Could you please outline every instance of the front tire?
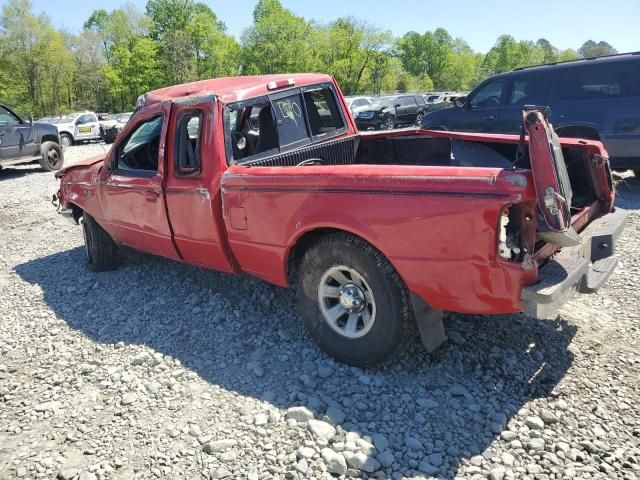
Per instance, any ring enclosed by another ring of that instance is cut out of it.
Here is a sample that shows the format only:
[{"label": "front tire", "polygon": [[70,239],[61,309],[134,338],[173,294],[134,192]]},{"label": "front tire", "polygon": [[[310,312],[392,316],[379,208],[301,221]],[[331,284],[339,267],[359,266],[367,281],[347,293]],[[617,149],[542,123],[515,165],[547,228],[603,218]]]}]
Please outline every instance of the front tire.
[{"label": "front tire", "polygon": [[82,225],[85,244],[85,257],[87,266],[91,271],[100,272],[114,270],[119,265],[118,247],[108,233],[88,214],[84,212]]},{"label": "front tire", "polygon": [[413,318],[408,291],[395,269],[382,253],[360,238],[344,233],[337,233],[326,236],[313,245],[304,255],[298,275],[297,294],[298,308],[306,328],[322,349],[340,361],[354,366],[363,367],[381,363],[395,353],[406,341],[414,330],[411,326]]},{"label": "front tire", "polygon": [[392,116],[388,116],[388,117],[384,119],[382,124],[381,127],[382,130],[393,130],[395,127],[395,121],[393,117]]},{"label": "front tire", "polygon": [[42,145],[41,150],[42,155],[39,161],[42,168],[48,171],[57,171],[62,167],[64,159],[62,149],[56,142],[48,141]]},{"label": "front tire", "polygon": [[60,143],[63,148],[65,148],[73,145],[74,144],[73,137],[70,135],[66,133],[62,133],[61,135],[60,133]]}]

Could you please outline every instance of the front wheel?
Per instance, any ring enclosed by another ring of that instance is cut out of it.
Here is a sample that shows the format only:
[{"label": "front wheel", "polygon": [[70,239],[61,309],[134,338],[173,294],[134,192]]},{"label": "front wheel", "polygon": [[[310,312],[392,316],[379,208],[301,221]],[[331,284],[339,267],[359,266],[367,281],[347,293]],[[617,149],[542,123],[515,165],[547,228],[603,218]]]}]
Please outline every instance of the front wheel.
[{"label": "front wheel", "polygon": [[60,143],[64,149],[65,148],[73,145],[73,140],[72,136],[66,133],[62,133],[61,135],[60,133]]},{"label": "front wheel", "polygon": [[407,289],[395,269],[381,252],[360,238],[348,234],[338,233],[323,237],[307,251],[302,261],[297,283],[297,303],[305,326],[322,349],[340,361],[354,366],[363,367],[381,363],[396,352],[406,341],[413,330],[411,324],[413,318]]},{"label": "front wheel", "polygon": [[48,141],[42,145],[41,150],[42,155],[39,161],[42,168],[48,171],[57,171],[63,166],[63,155],[62,148],[56,142]]},{"label": "front wheel", "polygon": [[119,265],[118,247],[108,233],[89,215],[84,212],[82,225],[85,244],[85,257],[88,268],[95,272],[100,272],[114,270]]},{"label": "front wheel", "polygon": [[389,116],[383,120],[382,127],[383,130],[390,130],[394,129],[395,125],[395,122],[393,117]]}]

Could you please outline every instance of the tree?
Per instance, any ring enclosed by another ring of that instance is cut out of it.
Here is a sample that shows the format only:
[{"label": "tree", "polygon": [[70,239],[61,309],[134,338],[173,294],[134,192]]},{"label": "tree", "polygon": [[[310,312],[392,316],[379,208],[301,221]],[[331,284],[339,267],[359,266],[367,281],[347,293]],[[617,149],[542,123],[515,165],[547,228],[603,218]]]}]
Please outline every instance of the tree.
[{"label": "tree", "polygon": [[320,70],[329,72],[334,75],[345,93],[350,94],[360,91],[366,79],[368,74],[375,73],[376,81],[380,82],[383,75],[387,57],[387,52],[391,44],[392,38],[390,32],[382,31],[354,18],[341,18],[317,30],[315,41]]},{"label": "tree", "polygon": [[537,39],[536,46],[543,51],[543,63],[547,64],[557,61],[558,53],[559,55],[558,49],[553,46],[548,40],[544,38]]},{"label": "tree", "polygon": [[314,51],[311,44],[314,31],[312,24],[283,7],[279,0],[259,0],[254,10],[254,24],[244,31],[241,38],[243,73],[250,74],[278,73],[282,72],[309,71],[314,70],[316,65]]},{"label": "tree", "polygon": [[404,35],[397,43],[397,47],[400,59],[405,69],[411,74],[418,77],[427,74],[433,81],[437,89],[444,86],[445,71],[450,60],[450,54],[454,52],[455,41],[445,29],[440,28],[432,32],[426,32],[422,35],[416,32],[410,32]]},{"label": "tree", "polygon": [[494,46],[486,55],[482,65],[483,71],[489,75],[505,72],[516,68],[544,63],[544,59],[545,53],[543,49],[530,41],[517,41],[510,35],[501,35]]},{"label": "tree", "polygon": [[587,40],[578,50],[578,54],[580,58],[590,58],[616,54],[619,52],[608,43],[604,41],[596,42],[592,40]]}]

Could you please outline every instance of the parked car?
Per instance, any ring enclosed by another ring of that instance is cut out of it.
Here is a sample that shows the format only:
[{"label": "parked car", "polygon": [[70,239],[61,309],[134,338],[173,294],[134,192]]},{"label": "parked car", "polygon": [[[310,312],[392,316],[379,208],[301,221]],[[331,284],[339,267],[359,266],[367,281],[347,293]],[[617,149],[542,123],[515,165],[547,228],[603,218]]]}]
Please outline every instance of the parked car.
[{"label": "parked car", "polygon": [[552,107],[550,118],[558,136],[602,140],[611,156],[611,164],[613,169],[632,169],[640,174],[640,67],[640,52],[583,60],[579,60],[519,69],[489,78],[463,99],[458,99],[458,108],[447,109],[427,114],[423,123],[424,128],[460,131],[516,133],[520,131],[520,114],[524,105],[532,104]]},{"label": "parked car", "polygon": [[130,118],[133,112],[127,112],[129,113],[112,114],[106,119],[101,122],[102,131],[102,135],[104,140],[106,144],[110,144],[114,142],[117,135],[124,127]]},{"label": "parked car", "polygon": [[58,131],[53,125],[24,120],[7,106],[0,104],[0,169],[3,165],[32,160],[38,160],[42,168],[50,171],[59,170],[63,164],[63,153],[59,143]]},{"label": "parked car", "polygon": [[371,106],[374,101],[374,97],[362,96],[346,96],[345,100],[353,116],[357,116],[357,113]]},{"label": "parked car", "polygon": [[398,126],[409,125],[420,125],[425,112],[426,104],[423,96],[418,94],[404,94],[400,95],[388,96],[376,98],[371,106],[361,109],[355,118],[358,129],[363,130],[367,130],[392,129]]},{"label": "parked car", "polygon": [[[107,154],[77,163],[57,172],[61,188],[54,199],[61,213],[83,226],[87,267],[96,272],[117,268],[121,246],[204,267],[237,274],[246,273],[283,287],[295,287],[301,319],[323,349],[340,360],[359,367],[381,362],[408,341],[414,321],[430,351],[445,340],[441,311],[481,314],[524,312],[539,319],[552,315],[573,293],[597,291],[616,266],[615,246],[628,214],[622,209],[613,210],[614,194],[604,148],[600,142],[565,139],[561,142],[548,125],[544,110],[524,111],[528,144],[517,135],[475,135],[407,129],[402,131],[358,133],[333,77],[316,73],[214,79],[156,90],[139,99],[138,108]],[[516,167],[510,159],[520,152]]]},{"label": "parked car", "polygon": [[64,116],[53,122],[57,128],[59,133],[61,145],[65,147],[73,145],[77,143],[93,140],[98,140],[101,138],[100,125],[97,115],[93,112],[86,111],[74,113]]}]

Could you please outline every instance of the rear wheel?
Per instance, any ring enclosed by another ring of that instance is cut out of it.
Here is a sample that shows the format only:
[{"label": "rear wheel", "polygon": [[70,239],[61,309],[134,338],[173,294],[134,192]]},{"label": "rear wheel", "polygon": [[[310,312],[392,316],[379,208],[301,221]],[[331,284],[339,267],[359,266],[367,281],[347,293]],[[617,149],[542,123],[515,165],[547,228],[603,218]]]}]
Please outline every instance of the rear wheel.
[{"label": "rear wheel", "polygon": [[118,247],[108,233],[88,214],[84,213],[82,225],[85,244],[85,258],[89,269],[95,272],[114,270],[119,265]]},{"label": "rear wheel", "polygon": [[424,118],[424,114],[421,113],[416,116],[416,124],[419,128],[422,124],[422,122]]},{"label": "rear wheel", "polygon": [[322,349],[340,361],[352,365],[362,367],[380,363],[396,352],[412,332],[411,323],[413,318],[407,289],[396,271],[383,254],[360,238],[344,233],[337,233],[325,237],[309,248],[302,261],[298,277],[297,294],[298,307],[306,328]]},{"label": "rear wheel", "polygon": [[63,155],[62,148],[57,143],[52,141],[48,141],[43,144],[41,149],[42,155],[39,161],[42,168],[48,171],[54,171],[58,170],[62,167],[63,163]]},{"label": "rear wheel", "polygon": [[633,172],[636,178],[640,179],[640,169],[634,169]]}]

